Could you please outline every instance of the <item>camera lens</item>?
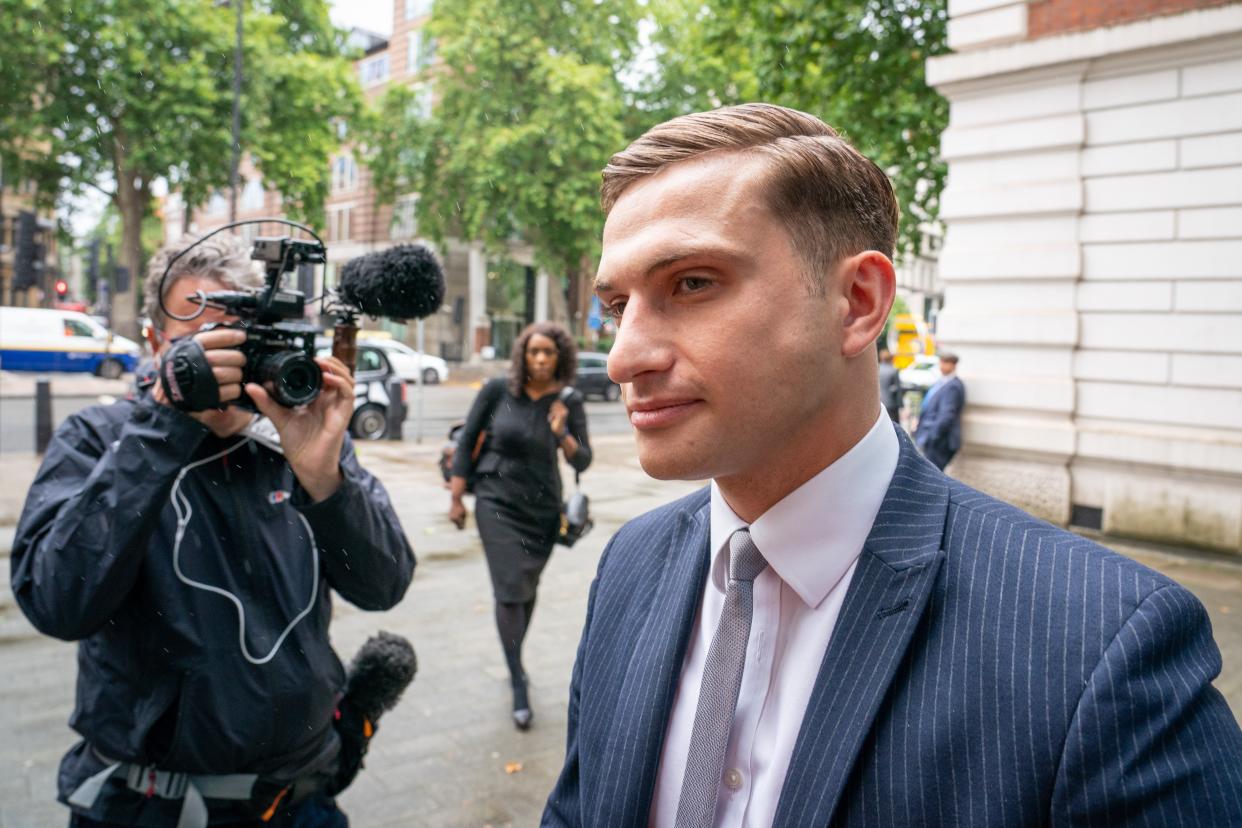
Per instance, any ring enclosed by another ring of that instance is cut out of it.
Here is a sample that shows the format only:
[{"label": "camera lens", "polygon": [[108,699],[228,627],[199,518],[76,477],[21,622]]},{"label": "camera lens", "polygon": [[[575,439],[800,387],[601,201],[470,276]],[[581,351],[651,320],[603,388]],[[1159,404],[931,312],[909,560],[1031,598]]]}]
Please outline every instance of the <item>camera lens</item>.
[{"label": "camera lens", "polygon": [[254,370],[256,381],[267,388],[273,399],[282,406],[291,407],[308,404],[317,397],[322,385],[322,376],[319,366],[306,354],[297,350],[289,350],[265,356]]}]

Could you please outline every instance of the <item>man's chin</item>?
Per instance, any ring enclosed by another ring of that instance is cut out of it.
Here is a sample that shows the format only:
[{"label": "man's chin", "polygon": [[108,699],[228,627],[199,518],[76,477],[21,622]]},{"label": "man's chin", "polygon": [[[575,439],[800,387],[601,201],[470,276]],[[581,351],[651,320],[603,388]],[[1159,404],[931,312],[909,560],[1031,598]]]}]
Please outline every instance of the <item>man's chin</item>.
[{"label": "man's chin", "polygon": [[667,480],[697,481],[709,479],[712,475],[706,469],[708,457],[702,456],[683,444],[670,448],[667,443],[660,445],[665,441],[654,440],[638,435],[638,459],[643,471],[655,480]]}]

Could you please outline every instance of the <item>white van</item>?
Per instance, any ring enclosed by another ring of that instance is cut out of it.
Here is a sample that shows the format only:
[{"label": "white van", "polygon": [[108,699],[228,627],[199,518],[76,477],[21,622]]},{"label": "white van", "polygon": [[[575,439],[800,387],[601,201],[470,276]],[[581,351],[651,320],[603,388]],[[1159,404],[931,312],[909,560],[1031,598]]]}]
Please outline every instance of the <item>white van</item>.
[{"label": "white van", "polygon": [[89,372],[107,378],[118,378],[122,373],[133,371],[141,355],[139,345],[128,338],[110,334],[107,329],[85,314],[72,311],[10,307],[0,307],[0,370],[49,372],[56,371]]}]

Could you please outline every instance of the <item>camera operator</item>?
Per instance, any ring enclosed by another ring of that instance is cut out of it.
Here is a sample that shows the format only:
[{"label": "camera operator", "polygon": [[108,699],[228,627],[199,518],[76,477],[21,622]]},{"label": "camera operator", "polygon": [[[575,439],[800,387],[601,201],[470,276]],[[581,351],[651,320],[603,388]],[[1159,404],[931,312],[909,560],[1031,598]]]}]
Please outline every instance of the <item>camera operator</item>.
[{"label": "camera operator", "polygon": [[[145,302],[157,361],[173,340],[193,335],[210,362],[222,405],[247,394],[280,438],[253,439],[259,416],[237,406],[187,414],[169,404],[158,382],[132,399],[84,410],[60,426],[27,498],[12,551],[12,585],[19,605],[39,631],[79,643],[76,705],[69,724],[83,737],[61,761],[58,798],[72,807],[71,826],[348,825],[332,799],[340,742],[333,723],[346,677],[329,641],[330,588],[363,610],[385,610],[401,601],[415,568],[413,554],[382,485],[359,465],[346,432],[354,404],[353,377],[339,359],[318,359],[324,386],[312,405],[283,409],[253,382],[242,388],[244,332],[226,327],[198,333],[204,323],[232,320],[211,309],[188,323],[164,315],[158,296],[160,276],[181,246],[161,250],[150,263]],[[248,250],[237,238],[220,233],[178,260],[166,280],[164,303],[174,315],[188,316],[199,307],[187,294],[254,286]]]}]

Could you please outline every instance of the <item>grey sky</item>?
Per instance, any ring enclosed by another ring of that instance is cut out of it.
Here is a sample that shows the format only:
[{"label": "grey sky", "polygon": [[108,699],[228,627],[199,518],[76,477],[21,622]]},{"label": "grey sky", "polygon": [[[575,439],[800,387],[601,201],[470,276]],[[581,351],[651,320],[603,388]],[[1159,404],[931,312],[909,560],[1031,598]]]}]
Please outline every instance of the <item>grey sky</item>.
[{"label": "grey sky", "polygon": [[332,21],[338,26],[345,28],[357,26],[384,35],[391,35],[394,9],[394,0],[330,0]]}]

